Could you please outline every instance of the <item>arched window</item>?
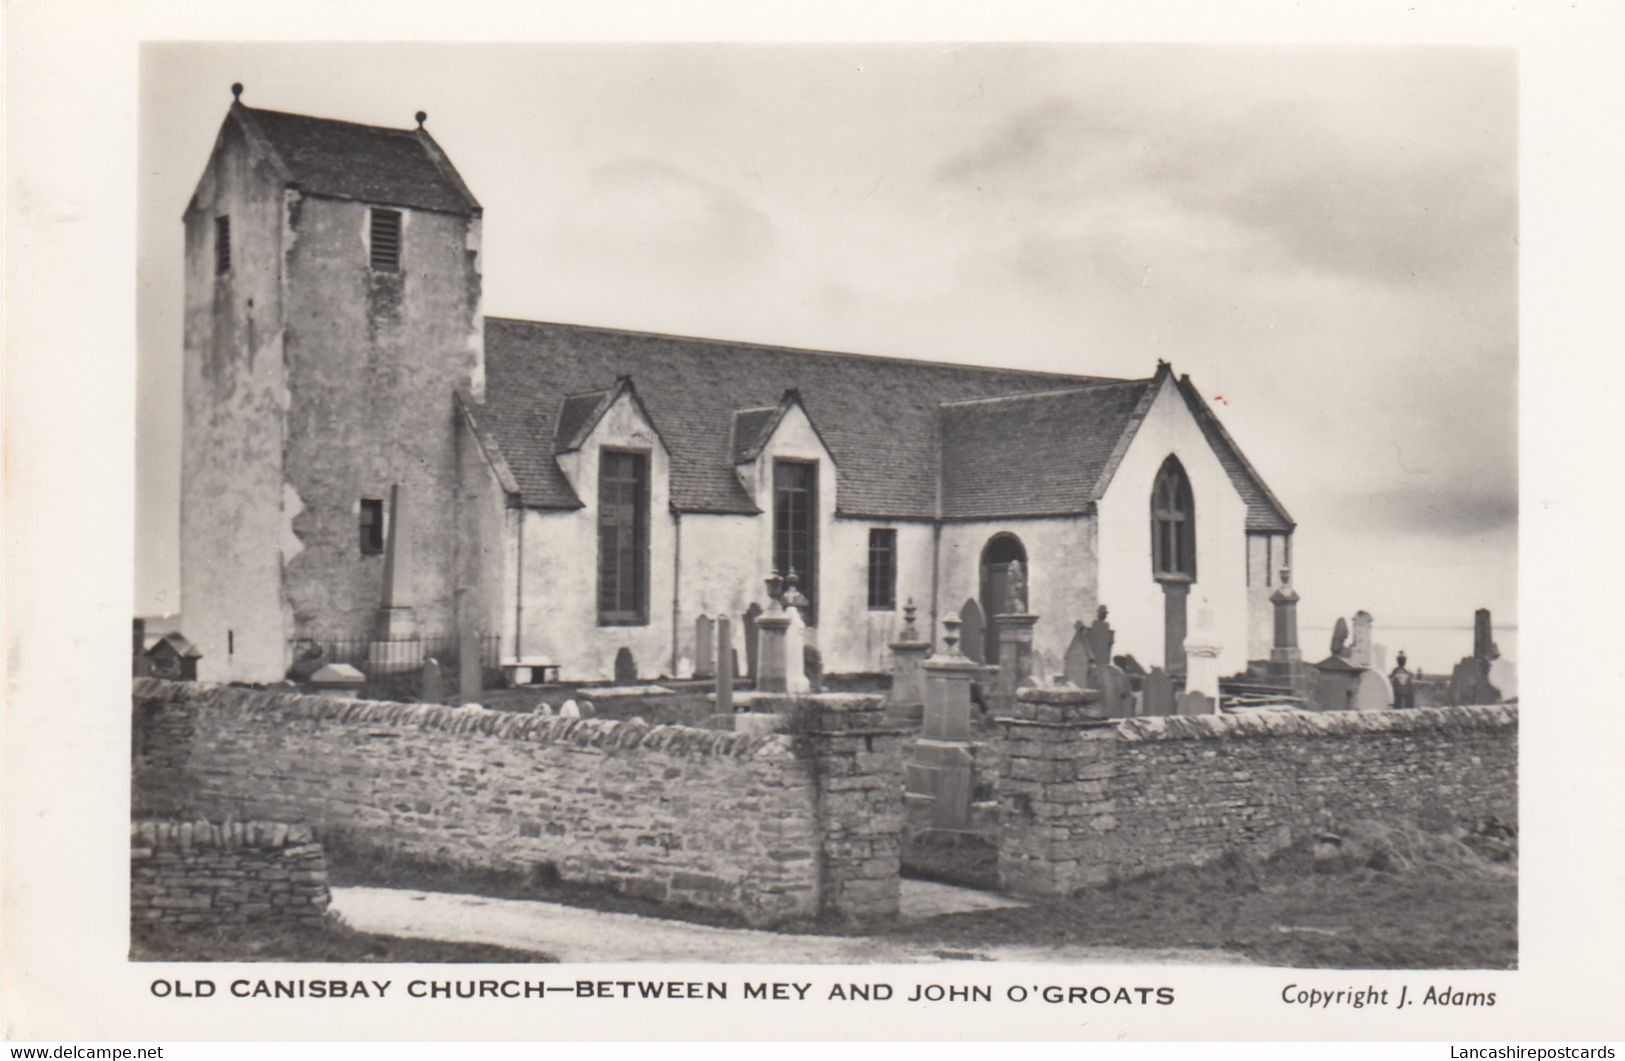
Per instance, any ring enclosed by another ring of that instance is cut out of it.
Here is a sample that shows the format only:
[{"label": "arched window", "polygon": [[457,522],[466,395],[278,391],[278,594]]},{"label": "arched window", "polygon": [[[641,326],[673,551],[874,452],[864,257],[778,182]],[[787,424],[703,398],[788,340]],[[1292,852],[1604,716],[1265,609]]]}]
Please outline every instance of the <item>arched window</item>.
[{"label": "arched window", "polygon": [[1195,516],[1191,487],[1187,475],[1177,458],[1170,456],[1163,464],[1156,477],[1151,500],[1151,517],[1153,574],[1156,579],[1174,581],[1194,581],[1196,577]]}]

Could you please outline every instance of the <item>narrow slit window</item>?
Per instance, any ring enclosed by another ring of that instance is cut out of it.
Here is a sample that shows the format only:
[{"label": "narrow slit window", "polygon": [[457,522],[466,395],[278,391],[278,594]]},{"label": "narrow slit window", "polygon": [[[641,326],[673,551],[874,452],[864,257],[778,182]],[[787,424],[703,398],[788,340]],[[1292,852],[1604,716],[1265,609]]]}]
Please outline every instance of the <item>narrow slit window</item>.
[{"label": "narrow slit window", "polygon": [[875,528],[869,531],[868,607],[873,610],[891,610],[895,608],[896,594],[896,529]]},{"label": "narrow slit window", "polygon": [[399,272],[401,262],[401,215],[398,210],[371,209],[370,220],[370,253],[371,269],[380,272]]},{"label": "narrow slit window", "polygon": [[382,553],[385,547],[384,504],[383,499],[363,498],[360,503],[359,516],[359,540],[360,550],[363,555],[370,555]]},{"label": "narrow slit window", "polygon": [[230,220],[228,216],[217,216],[215,226],[215,266],[217,275],[225,275],[231,271],[231,235]]}]

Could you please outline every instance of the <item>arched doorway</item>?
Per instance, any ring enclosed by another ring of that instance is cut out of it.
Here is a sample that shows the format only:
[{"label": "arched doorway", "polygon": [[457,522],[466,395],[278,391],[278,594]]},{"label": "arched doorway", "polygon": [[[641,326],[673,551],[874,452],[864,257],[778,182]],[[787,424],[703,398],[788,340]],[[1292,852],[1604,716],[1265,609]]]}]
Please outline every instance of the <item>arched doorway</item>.
[{"label": "arched doorway", "polygon": [[997,628],[992,617],[1008,612],[1006,601],[1009,588],[1010,564],[1019,562],[1027,582],[1027,601],[1031,600],[1031,573],[1026,552],[1019,538],[1009,533],[999,533],[990,538],[982,551],[980,565],[980,604],[986,623],[984,634],[984,662],[995,665],[998,661]]},{"label": "arched doorway", "polygon": [[1151,499],[1151,556],[1153,577],[1163,588],[1165,619],[1165,670],[1171,674],[1184,672],[1186,663],[1183,645],[1187,632],[1187,605],[1190,587],[1196,581],[1195,506],[1189,478],[1178,459],[1171,454],[1163,463],[1154,481]]}]

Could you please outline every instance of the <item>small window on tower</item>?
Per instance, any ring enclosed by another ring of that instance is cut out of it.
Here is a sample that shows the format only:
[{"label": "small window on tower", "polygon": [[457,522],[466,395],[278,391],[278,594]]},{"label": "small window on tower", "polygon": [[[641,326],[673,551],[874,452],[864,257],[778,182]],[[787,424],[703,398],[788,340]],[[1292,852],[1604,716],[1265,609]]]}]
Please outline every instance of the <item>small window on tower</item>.
[{"label": "small window on tower", "polygon": [[396,272],[400,271],[401,251],[401,215],[399,211],[374,208],[370,213],[370,260],[372,270],[382,272]]},{"label": "small window on tower", "polygon": [[215,233],[215,263],[217,275],[224,275],[230,272],[231,266],[231,241],[230,220],[228,216],[218,216],[216,220]]},{"label": "small window on tower", "polygon": [[360,550],[363,555],[371,555],[381,553],[384,549],[385,540],[384,517],[384,504],[381,499],[363,498],[360,503],[359,516],[359,540]]}]

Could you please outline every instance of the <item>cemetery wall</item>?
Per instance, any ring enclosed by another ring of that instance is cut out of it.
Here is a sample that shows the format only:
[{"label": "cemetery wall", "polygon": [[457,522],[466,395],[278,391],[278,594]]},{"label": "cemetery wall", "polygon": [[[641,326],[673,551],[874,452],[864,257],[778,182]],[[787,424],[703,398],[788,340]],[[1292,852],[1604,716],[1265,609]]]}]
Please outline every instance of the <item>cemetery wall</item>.
[{"label": "cemetery wall", "polygon": [[[1163,593],[1152,577],[1149,507],[1156,475],[1170,454],[1178,458],[1191,483],[1196,531],[1196,579],[1190,589],[1187,607],[1188,629],[1193,634],[1199,630],[1203,611],[1210,613],[1211,634],[1222,647],[1218,665],[1221,675],[1245,671],[1248,657],[1249,609],[1245,548],[1246,505],[1169,375],[1159,390],[1096,508],[1099,527],[1099,601],[1110,608],[1110,620],[1117,633],[1116,654],[1132,654],[1145,667],[1164,663],[1165,606]],[[1063,629],[1070,637],[1070,616]],[[1075,616],[1087,621],[1091,614]]]},{"label": "cemetery wall", "polygon": [[877,697],[824,697],[800,719],[795,733],[751,735],[596,719],[558,719],[466,708],[346,700],[143,678],[135,683],[134,799],[138,812],[216,817],[300,819],[359,848],[472,867],[511,870],[612,887],[640,897],[735,912],[752,923],[784,922],[827,912],[855,919],[896,914],[901,806],[898,735],[880,727]]},{"label": "cemetery wall", "polygon": [[1229,851],[1262,857],[1315,834],[1360,820],[1440,826],[1492,815],[1513,823],[1517,817],[1517,708],[1505,706],[1444,708],[1364,713],[1255,712],[1244,715],[1143,717],[1105,723],[1085,721],[1068,707],[1021,702],[999,724],[1007,764],[1000,780],[1000,879],[1004,889],[1033,894],[1064,894],[1086,885],[1220,859]]},{"label": "cemetery wall", "polygon": [[324,853],[309,825],[267,821],[223,822],[146,819],[131,823],[131,915],[133,924],[228,926],[270,922],[293,924],[320,921],[330,901]]}]

